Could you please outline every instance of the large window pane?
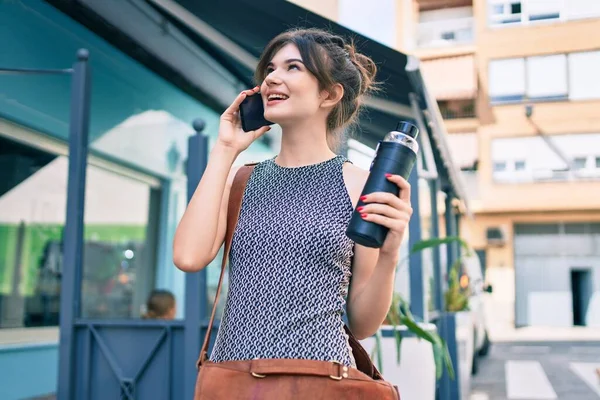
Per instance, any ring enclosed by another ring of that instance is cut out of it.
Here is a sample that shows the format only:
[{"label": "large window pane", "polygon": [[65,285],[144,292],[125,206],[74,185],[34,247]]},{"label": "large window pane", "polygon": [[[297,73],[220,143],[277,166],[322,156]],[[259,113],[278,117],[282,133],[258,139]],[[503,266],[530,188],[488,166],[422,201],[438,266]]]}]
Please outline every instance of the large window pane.
[{"label": "large window pane", "polygon": [[600,79],[597,77],[600,70],[600,51],[589,52],[573,53],[569,55],[569,98],[572,100],[583,100],[587,99],[600,98]]},{"label": "large window pane", "polygon": [[503,60],[495,60],[490,62],[489,67],[489,95],[493,101],[504,101],[519,100],[523,98],[525,91],[525,63],[524,59],[507,59]]},{"label": "large window pane", "polygon": [[49,326],[58,324],[60,289],[60,279],[62,268],[62,258],[61,241],[65,219],[66,191],[66,169],[61,168],[61,158],[0,137],[0,328],[17,328],[27,326]]},{"label": "large window pane", "polygon": [[155,277],[157,230],[159,217],[160,189],[136,180],[94,167],[88,167],[86,193],[84,254],[82,286],[82,316],[90,318],[136,318],[141,316],[146,298],[154,286]]},{"label": "large window pane", "polygon": [[531,98],[559,98],[566,97],[567,93],[567,77],[566,54],[555,55],[539,57],[532,57],[527,59],[527,95]]}]

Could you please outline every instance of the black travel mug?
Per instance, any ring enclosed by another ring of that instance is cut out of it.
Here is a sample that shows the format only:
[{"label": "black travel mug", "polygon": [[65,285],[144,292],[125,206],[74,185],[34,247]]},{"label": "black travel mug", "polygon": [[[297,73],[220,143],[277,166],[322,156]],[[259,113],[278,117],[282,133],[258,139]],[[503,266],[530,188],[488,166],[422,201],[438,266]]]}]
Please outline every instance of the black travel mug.
[{"label": "black travel mug", "polygon": [[[385,173],[399,175],[408,180],[416,159],[419,147],[416,138],[419,132],[417,127],[407,122],[402,121],[397,124],[396,130],[388,133],[382,141],[378,144],[375,157],[370,168],[370,173],[362,192],[361,196],[376,192],[387,192],[399,196],[399,187],[387,179]],[[347,228],[346,235],[356,243],[370,248],[381,248],[388,232],[388,228],[372,222],[364,220],[359,212],[355,209],[352,215],[351,220]],[[357,208],[366,204],[359,200]]]}]

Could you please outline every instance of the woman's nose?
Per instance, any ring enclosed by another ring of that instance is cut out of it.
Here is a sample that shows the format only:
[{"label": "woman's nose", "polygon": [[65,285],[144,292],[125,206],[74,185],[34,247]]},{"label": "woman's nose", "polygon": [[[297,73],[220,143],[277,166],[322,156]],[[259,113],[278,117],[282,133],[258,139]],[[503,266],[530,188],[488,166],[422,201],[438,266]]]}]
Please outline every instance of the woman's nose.
[{"label": "woman's nose", "polygon": [[266,76],[265,81],[267,84],[268,85],[277,84],[281,83],[281,79],[279,78],[277,70],[276,70],[274,71],[273,71]]}]

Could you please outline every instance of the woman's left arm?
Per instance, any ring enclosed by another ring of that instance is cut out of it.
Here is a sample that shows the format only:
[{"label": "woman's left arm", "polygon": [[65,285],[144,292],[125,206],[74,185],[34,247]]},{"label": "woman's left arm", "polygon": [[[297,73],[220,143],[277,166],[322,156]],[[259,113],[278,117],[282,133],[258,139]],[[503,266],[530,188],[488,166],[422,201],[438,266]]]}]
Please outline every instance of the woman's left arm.
[{"label": "woman's left arm", "polygon": [[352,268],[353,272],[351,285],[348,300],[348,316],[350,328],[354,335],[359,339],[367,338],[375,333],[385,319],[392,301],[394,287],[396,266],[399,258],[399,250],[413,210],[410,205],[410,185],[405,179],[397,175],[389,175],[387,179],[397,185],[401,191],[398,197],[388,193],[377,192],[368,195],[361,199],[365,204],[359,211],[365,220],[385,226],[390,230],[381,248],[377,249],[356,245]]}]

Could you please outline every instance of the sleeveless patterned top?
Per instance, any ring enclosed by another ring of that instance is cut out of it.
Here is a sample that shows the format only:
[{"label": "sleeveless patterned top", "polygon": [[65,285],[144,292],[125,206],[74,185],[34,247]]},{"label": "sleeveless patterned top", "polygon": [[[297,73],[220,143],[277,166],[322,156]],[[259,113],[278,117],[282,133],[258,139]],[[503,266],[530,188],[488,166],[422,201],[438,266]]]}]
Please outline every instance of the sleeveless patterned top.
[{"label": "sleeveless patterned top", "polygon": [[210,359],[215,362],[261,358],[288,358],[338,361],[347,366],[356,366],[343,326],[343,319],[350,278],[354,243],[344,233],[354,210],[344,182],[342,168],[347,159],[340,155],[317,164],[293,168],[281,167],[272,158],[256,165],[245,190],[237,226],[233,238],[229,261],[229,288],[220,326]]}]

